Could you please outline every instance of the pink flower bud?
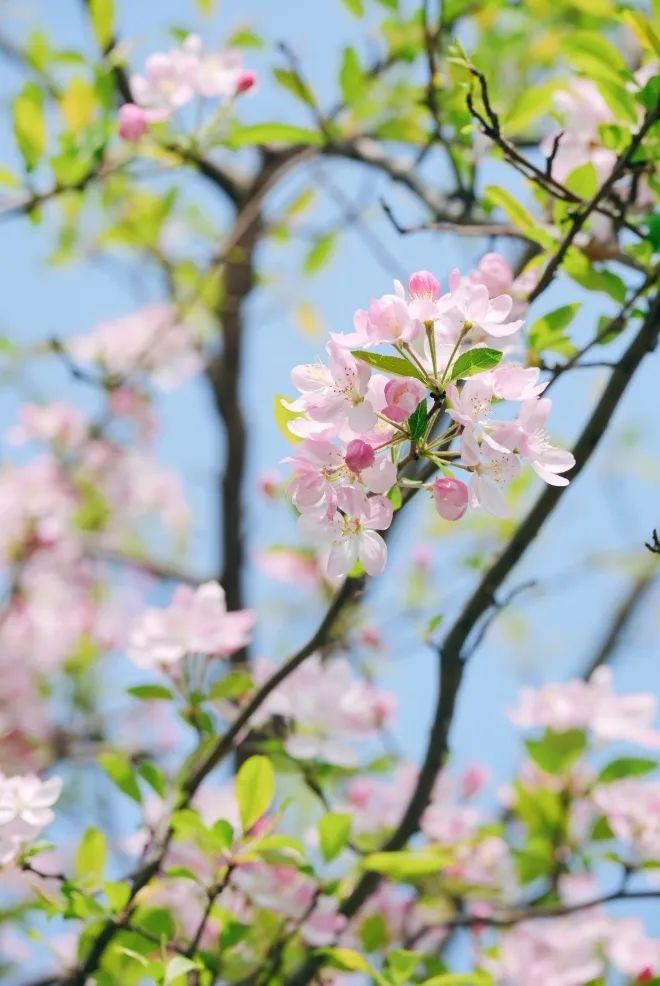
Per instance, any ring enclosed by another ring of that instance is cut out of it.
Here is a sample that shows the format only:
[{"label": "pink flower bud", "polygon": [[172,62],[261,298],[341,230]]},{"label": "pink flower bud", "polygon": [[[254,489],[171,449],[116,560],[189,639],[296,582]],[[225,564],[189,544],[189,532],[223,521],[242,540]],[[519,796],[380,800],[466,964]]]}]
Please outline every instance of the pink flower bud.
[{"label": "pink flower bud", "polygon": [[148,127],[147,117],[145,111],[140,107],[132,103],[125,103],[119,108],[118,115],[118,124],[119,134],[125,141],[135,141],[142,137],[147,131]]},{"label": "pink flower bud", "polygon": [[409,292],[412,297],[418,297],[429,298],[435,301],[440,295],[440,284],[433,274],[428,271],[423,270],[413,273],[410,277],[408,283],[408,288]]},{"label": "pink flower bud", "polygon": [[348,444],[345,456],[345,461],[347,466],[353,473],[357,474],[374,464],[375,458],[375,453],[373,447],[360,439],[354,439]]},{"label": "pink flower bud", "polygon": [[241,94],[253,88],[257,82],[257,76],[255,72],[247,70],[240,73],[237,81],[236,90],[237,94]]},{"label": "pink flower bud", "polygon": [[650,982],[655,978],[655,974],[649,965],[640,972],[635,981],[636,984],[642,984]]},{"label": "pink flower bud", "polygon": [[443,477],[435,480],[431,489],[435,502],[436,509],[440,516],[448,520],[455,521],[460,519],[466,511],[468,503],[468,488],[464,483],[456,479]]},{"label": "pink flower bud", "polygon": [[463,798],[468,799],[473,797],[478,794],[488,780],[488,771],[482,764],[474,763],[466,767],[460,779],[460,793]]},{"label": "pink flower bud", "polygon": [[386,405],[382,413],[393,422],[403,422],[414,412],[426,394],[426,389],[420,381],[410,378],[389,380],[384,389]]}]

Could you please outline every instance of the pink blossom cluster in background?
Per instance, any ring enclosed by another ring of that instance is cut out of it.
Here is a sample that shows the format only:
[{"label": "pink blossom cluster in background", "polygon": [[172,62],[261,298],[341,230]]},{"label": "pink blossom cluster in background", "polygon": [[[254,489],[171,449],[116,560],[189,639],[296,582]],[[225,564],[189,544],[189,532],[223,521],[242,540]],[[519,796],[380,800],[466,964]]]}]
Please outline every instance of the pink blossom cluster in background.
[{"label": "pink blossom cluster in background", "polygon": [[254,72],[244,67],[241,54],[236,51],[205,51],[201,39],[195,35],[189,35],[178,48],[152,54],[147,58],[143,74],[131,75],[130,86],[134,101],[121,106],[118,114],[119,134],[126,140],[135,141],[145,134],[150,123],[165,122],[176,112],[196,98],[226,102],[256,86],[257,78]]}]

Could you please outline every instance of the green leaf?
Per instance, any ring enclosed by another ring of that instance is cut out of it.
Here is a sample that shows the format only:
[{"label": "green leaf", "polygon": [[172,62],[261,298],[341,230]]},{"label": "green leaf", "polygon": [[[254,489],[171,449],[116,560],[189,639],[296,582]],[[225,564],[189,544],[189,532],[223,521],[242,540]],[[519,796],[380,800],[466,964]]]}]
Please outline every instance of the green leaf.
[{"label": "green leaf", "polygon": [[418,441],[424,434],[426,428],[427,418],[427,407],[426,400],[422,400],[418,406],[408,418],[406,422],[406,426],[409,432],[412,441]]},{"label": "green leaf", "polygon": [[528,339],[530,349],[536,352],[550,350],[565,356],[572,356],[575,352],[575,347],[564,331],[573,320],[581,306],[581,302],[563,306],[548,313],[535,321],[530,328]]},{"label": "green leaf", "polygon": [[412,951],[401,949],[395,949],[388,954],[386,968],[392,981],[395,986],[406,986],[411,982],[411,978],[415,970],[420,963],[422,956],[418,953]]},{"label": "green leaf", "polygon": [[449,377],[449,381],[466,378],[491,369],[500,363],[503,353],[497,349],[485,348],[475,348],[460,355],[453,364]]},{"label": "green leaf", "polygon": [[94,890],[101,885],[105,868],[107,856],[107,843],[104,834],[96,828],[88,828],[85,832],[78,847],[75,860],[75,872],[77,880],[85,890]]},{"label": "green leaf", "polygon": [[403,880],[438,874],[443,865],[447,863],[449,858],[446,853],[428,850],[422,851],[374,852],[364,857],[362,864],[365,869],[376,872],[396,880]]},{"label": "green leaf", "polygon": [[414,377],[424,382],[424,378],[418,368],[404,358],[385,355],[368,351],[358,350],[353,350],[352,355],[376,369],[396,375]]},{"label": "green leaf", "polygon": [[565,273],[583,287],[589,290],[606,293],[621,305],[625,300],[627,292],[625,283],[619,276],[606,269],[600,270],[593,266],[585,255],[577,247],[571,247],[567,253],[562,266]]},{"label": "green leaf", "polygon": [[660,38],[651,21],[646,18],[640,11],[624,10],[620,16],[628,25],[636,35],[641,44],[658,57],[660,57]]},{"label": "green leaf", "polygon": [[281,395],[275,395],[273,404],[275,421],[281,433],[289,443],[298,444],[302,439],[298,436],[293,434],[288,427],[291,422],[302,416],[302,412],[291,411],[285,406],[284,401],[289,402],[289,400]]},{"label": "green leaf", "polygon": [[313,94],[310,89],[297,73],[289,69],[281,68],[274,68],[273,75],[282,87],[286,89],[303,102],[311,107],[315,106],[315,100]]},{"label": "green leaf", "polygon": [[336,857],[346,845],[350,835],[352,819],[350,814],[342,812],[329,812],[320,819],[318,826],[321,852],[327,863]]},{"label": "green leaf", "polygon": [[577,30],[573,29],[562,38],[562,51],[572,65],[588,75],[597,82],[603,79],[610,79],[616,84],[620,84],[630,73],[625,60],[619,49],[610,42],[603,33],[593,30]]},{"label": "green leaf", "polygon": [[364,5],[363,0],[342,0],[344,5],[354,16],[359,17],[363,16],[364,10]]},{"label": "green leaf", "polygon": [[165,971],[165,977],[163,982],[163,986],[170,986],[178,979],[190,972],[199,969],[198,963],[184,956],[178,955],[168,961]]},{"label": "green leaf", "polygon": [[553,96],[557,89],[557,81],[551,80],[539,84],[526,87],[517,94],[508,112],[503,119],[503,128],[506,133],[518,133],[528,131],[529,125],[546,113],[552,107]]},{"label": "green leaf", "polygon": [[247,831],[266,812],[273,800],[275,792],[275,779],[272,764],[266,756],[258,755],[250,758],[244,762],[238,772],[236,780],[236,793],[243,830]]},{"label": "green leaf", "polygon": [[145,780],[156,793],[161,797],[165,797],[167,789],[167,783],[163,773],[153,763],[145,761],[139,764],[137,771],[138,775]]},{"label": "green leaf", "polygon": [[129,760],[119,753],[113,752],[99,754],[98,761],[100,765],[119,789],[121,791],[137,803],[141,803],[141,793],[133,772],[132,766]]},{"label": "green leaf", "polygon": [[642,776],[657,769],[658,765],[657,761],[645,758],[623,757],[614,760],[608,764],[601,770],[596,779],[596,784],[606,784],[614,782],[624,778]]},{"label": "green leaf", "polygon": [[102,49],[106,49],[112,41],[114,32],[115,16],[115,9],[114,0],[89,0],[89,8],[90,16],[95,37],[99,45]]},{"label": "green leaf", "polygon": [[372,913],[366,917],[360,926],[359,931],[360,940],[366,952],[372,952],[382,948],[388,939],[388,929],[383,915],[376,913]]},{"label": "green leaf", "polygon": [[128,693],[141,700],[171,700],[174,696],[171,690],[164,686],[156,684],[145,684],[134,686],[128,689]]},{"label": "green leaf", "polygon": [[350,107],[364,93],[366,78],[355,50],[350,47],[346,47],[343,52],[342,60],[339,77],[341,91],[345,103]]},{"label": "green leaf", "polygon": [[27,82],[13,103],[13,119],[14,133],[18,148],[23,158],[27,171],[34,170],[44,152],[47,142],[47,133],[46,124],[43,108],[43,95],[39,87],[34,82]]},{"label": "green leaf", "polygon": [[524,743],[528,753],[534,762],[543,770],[553,775],[562,774],[584,753],[586,746],[586,737],[581,730],[573,729],[566,731],[558,732],[548,729],[540,740],[528,740]]},{"label": "green leaf", "polygon": [[260,36],[249,28],[240,28],[232,34],[228,40],[227,47],[230,48],[240,47],[258,49],[264,47],[264,43]]},{"label": "green leaf", "polygon": [[499,207],[517,228],[526,233],[534,229],[536,221],[526,208],[505,189],[495,185],[488,185],[484,190],[484,196],[492,206]]},{"label": "green leaf", "polygon": [[309,275],[317,272],[328,263],[335,249],[338,235],[334,232],[329,232],[320,236],[312,246],[305,257],[304,264],[304,272]]},{"label": "green leaf", "polygon": [[581,198],[587,201],[591,199],[599,187],[600,183],[598,175],[592,162],[589,161],[572,170],[566,178],[564,183],[569,190]]},{"label": "green leaf", "polygon": [[208,698],[212,700],[221,698],[232,699],[239,698],[253,687],[253,679],[246,671],[232,671],[216,682],[211,688],[208,694]]},{"label": "green leaf", "polygon": [[331,966],[343,971],[358,972],[370,972],[370,966],[366,959],[358,952],[344,947],[332,947],[318,950],[328,961]]},{"label": "green leaf", "polygon": [[613,112],[616,121],[621,122],[625,121],[633,125],[637,123],[637,108],[635,98],[624,85],[610,80],[595,78],[595,82],[603,98]]},{"label": "green leaf", "polygon": [[660,211],[647,217],[648,234],[647,238],[656,252],[660,250]]},{"label": "green leaf", "polygon": [[104,883],[103,889],[111,910],[116,913],[122,910],[129,901],[131,893],[131,888],[129,883],[118,881]]},{"label": "green leaf", "polygon": [[276,143],[288,143],[310,145],[319,145],[323,143],[323,137],[319,132],[287,124],[275,122],[265,122],[238,128],[232,133],[231,141],[234,146],[265,145]]}]

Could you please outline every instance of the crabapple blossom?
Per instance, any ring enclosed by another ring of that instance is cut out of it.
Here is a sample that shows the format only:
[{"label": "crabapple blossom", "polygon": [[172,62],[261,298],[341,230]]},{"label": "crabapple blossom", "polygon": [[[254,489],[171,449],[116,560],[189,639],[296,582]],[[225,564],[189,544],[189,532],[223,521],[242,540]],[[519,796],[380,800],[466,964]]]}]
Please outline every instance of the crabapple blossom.
[{"label": "crabapple blossom", "polygon": [[45,781],[34,775],[21,775],[6,777],[0,774],[0,865],[4,865],[12,861],[30,841],[34,840],[39,834],[54,818],[52,807],[59,798],[62,788],[62,780],[58,777],[53,777]]},{"label": "crabapple blossom", "polygon": [[255,617],[249,609],[227,613],[224,590],[217,582],[208,582],[194,590],[188,586],[180,586],[176,591],[170,606],[164,609],[149,608],[138,618],[131,632],[128,653],[130,658],[137,666],[147,668],[166,668],[179,663],[186,655],[199,653],[211,656],[227,657],[248,644]]},{"label": "crabapple blossom", "polygon": [[462,280],[458,271],[454,270],[449,278],[450,294],[445,304],[446,313],[441,317],[440,324],[446,334],[479,331],[490,337],[499,338],[513,335],[522,325],[522,320],[506,321],[512,307],[512,300],[509,294],[501,294],[491,298],[487,287],[483,284],[474,284]]},{"label": "crabapple blossom", "polygon": [[386,404],[382,412],[385,417],[397,423],[403,422],[414,412],[426,395],[426,389],[420,381],[410,378],[389,380],[385,386],[384,393]]},{"label": "crabapple blossom", "polygon": [[485,441],[479,443],[471,430],[465,430],[462,436],[461,445],[462,462],[473,472],[469,485],[469,502],[472,507],[482,506],[489,512],[498,517],[508,517],[508,511],[502,489],[518,475],[521,467],[518,459],[513,453],[495,448]]},{"label": "crabapple blossom", "polygon": [[[346,659],[338,657],[324,663],[318,655],[314,655],[273,690],[264,703],[259,714],[258,721],[264,721],[273,716],[280,716],[292,724],[293,730],[285,742],[285,748],[292,757],[303,759],[316,759],[341,766],[354,766],[357,760],[353,742],[372,738],[392,714],[392,697],[356,676]],[[256,667],[256,681],[267,680],[272,670],[269,664],[262,662]]]},{"label": "crabapple blossom", "polygon": [[447,520],[454,521],[459,520],[464,514],[467,509],[469,497],[468,487],[462,482],[452,477],[438,477],[431,486],[431,490],[438,515]]},{"label": "crabapple blossom", "polygon": [[338,429],[345,423],[357,434],[367,431],[375,424],[376,418],[375,410],[367,398],[367,388],[371,375],[370,369],[333,340],[326,347],[329,357],[329,366],[319,363],[297,366],[292,372],[292,380],[302,396],[295,401],[287,405],[291,410],[304,412],[312,421],[333,425]]},{"label": "crabapple blossom", "polygon": [[522,457],[528,460],[536,473],[548,484],[558,486],[568,485],[569,480],[560,474],[574,468],[575,459],[572,453],[552,445],[545,430],[545,425],[552,403],[547,398],[539,400],[524,400],[518,418],[513,422],[493,424],[493,437],[498,444],[506,449],[518,451]]},{"label": "crabapple blossom", "polygon": [[409,307],[404,298],[399,294],[387,294],[371,301],[364,320],[364,324],[366,335],[372,344],[410,342],[416,338],[422,331],[422,324],[419,319],[411,314]]},{"label": "crabapple blossom", "polygon": [[368,497],[359,490],[351,487],[343,487],[337,491],[337,509],[332,516],[318,517],[313,514],[303,514],[299,520],[300,531],[307,539],[331,544],[327,565],[327,572],[332,578],[348,575],[356,562],[360,561],[367,573],[373,576],[381,573],[386,564],[387,550],[385,542],[377,531],[387,529],[392,522],[393,510],[390,501],[380,495]]},{"label": "crabapple blossom", "polygon": [[180,321],[174,308],[166,303],[152,303],[134,312],[116,319],[99,323],[91,332],[75,337],[67,342],[67,347],[73,358],[83,363],[97,364],[109,377],[123,379],[140,373],[150,375],[157,386],[163,389],[172,389],[200,371],[202,363],[191,328]]},{"label": "crabapple blossom", "polygon": [[619,696],[612,689],[612,670],[602,667],[596,670],[587,681],[576,679],[563,683],[547,684],[538,689],[522,689],[518,707],[510,713],[510,719],[519,726],[527,728],[534,727],[563,731],[574,728],[587,729],[598,742],[624,741],[644,746],[660,747],[660,731],[652,727],[657,711],[657,700],[649,693],[643,693]]},{"label": "crabapple blossom", "polygon": [[137,141],[147,132],[149,120],[148,115],[143,108],[133,103],[125,103],[119,108],[118,115],[118,132],[122,139],[131,142]]}]

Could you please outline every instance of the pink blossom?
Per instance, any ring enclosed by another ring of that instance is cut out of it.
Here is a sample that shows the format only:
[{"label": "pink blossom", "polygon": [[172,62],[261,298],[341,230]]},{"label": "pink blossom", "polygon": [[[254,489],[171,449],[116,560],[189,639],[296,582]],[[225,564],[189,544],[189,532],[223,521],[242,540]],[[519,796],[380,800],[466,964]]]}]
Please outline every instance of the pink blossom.
[{"label": "pink blossom", "polygon": [[303,514],[299,520],[301,533],[312,540],[332,543],[327,565],[328,576],[337,578],[347,575],[359,559],[368,574],[373,576],[379,574],[386,565],[387,549],[384,540],[376,531],[387,529],[391,523],[393,512],[391,503],[382,496],[368,497],[357,489],[346,487],[339,490],[337,494],[338,509],[332,518],[319,518],[311,514]]},{"label": "pink blossom", "polygon": [[256,87],[258,79],[256,73],[250,70],[242,70],[239,76],[236,85],[236,92],[240,94],[244,93]]},{"label": "pink blossom", "polygon": [[527,400],[539,396],[548,385],[547,381],[539,383],[540,370],[536,367],[525,367],[507,364],[496,367],[490,374],[493,384],[493,391],[495,396],[508,401],[516,401]]},{"label": "pink blossom", "polygon": [[344,458],[346,465],[353,473],[358,474],[363,470],[373,465],[375,457],[374,447],[360,439],[354,439],[348,444]]},{"label": "pink blossom", "polygon": [[52,807],[59,798],[62,787],[61,779],[55,776],[44,782],[34,775],[6,777],[0,774],[0,866],[12,861],[25,845],[36,838],[39,834],[54,818]]},{"label": "pink blossom", "polygon": [[426,395],[426,389],[420,380],[412,378],[398,378],[387,381],[384,391],[386,403],[382,413],[392,421],[399,423],[403,422],[414,412]]},{"label": "pink blossom", "polygon": [[639,863],[660,859],[660,781],[654,780],[650,781],[637,778],[626,778],[612,783],[597,785],[592,794],[592,800],[597,809],[606,817],[612,831],[617,839],[629,845],[632,859]]},{"label": "pink blossom", "polygon": [[74,359],[84,363],[97,363],[108,376],[122,379],[138,373],[148,373],[161,389],[171,389],[201,370],[202,362],[190,327],[180,321],[173,306],[163,303],[152,303],[132,313],[113,320],[101,322],[89,333],[75,337],[66,345]]},{"label": "pink blossom", "polygon": [[488,780],[490,775],[488,769],[483,765],[479,763],[472,763],[465,768],[459,779],[459,791],[462,798],[469,799],[479,794],[484,787]]},{"label": "pink blossom", "polygon": [[437,479],[433,482],[431,489],[438,514],[446,520],[455,521],[461,519],[468,507],[468,487],[462,482],[454,478],[442,477]]},{"label": "pink blossom", "polygon": [[603,667],[596,670],[587,682],[577,679],[562,683],[547,684],[537,690],[523,689],[517,709],[510,714],[511,721],[524,728],[547,728],[559,731],[575,728],[589,729],[596,739],[607,742],[625,741],[651,747],[660,747],[660,732],[651,726],[656,715],[657,701],[651,693],[644,693],[619,696],[613,691],[611,670]]},{"label": "pink blossom", "polygon": [[490,412],[495,390],[495,379],[491,373],[482,373],[470,378],[465,382],[460,390],[454,383],[449,384],[445,390],[449,401],[448,412],[449,416],[466,428],[472,429],[476,426],[485,424],[486,418]]},{"label": "pink blossom", "polygon": [[154,53],[146,59],[144,75],[136,74],[131,76],[130,87],[136,104],[148,113],[148,118],[155,122],[167,120],[171,115],[191,100],[195,96],[197,60],[193,54],[182,48],[165,53]]},{"label": "pink blossom", "polygon": [[[346,659],[337,656],[324,663],[318,655],[313,655],[273,691],[262,706],[257,721],[266,721],[272,716],[281,716],[290,723],[292,730],[285,743],[285,748],[290,755],[299,759],[317,759],[340,766],[354,766],[357,760],[353,742],[373,737],[385,720],[391,716],[392,706],[389,696],[357,677]],[[262,661],[255,670],[257,684],[270,676],[273,667]]]},{"label": "pink blossom", "polygon": [[85,418],[78,408],[65,402],[54,402],[46,404],[36,404],[30,403],[22,405],[19,412],[19,425],[10,430],[8,437],[15,444],[21,444],[32,441],[40,441],[65,448],[75,448],[87,435],[88,426]]},{"label": "pink blossom", "polygon": [[303,411],[312,421],[333,425],[337,428],[346,423],[357,435],[367,431],[376,423],[375,409],[367,399],[367,388],[371,374],[370,368],[332,340],[326,347],[330,358],[328,366],[318,363],[297,366],[292,372],[292,380],[302,396],[286,406],[295,411]]},{"label": "pink blossom", "polygon": [[412,274],[408,281],[408,291],[411,297],[408,309],[412,317],[422,322],[432,322],[437,318],[441,309],[438,303],[440,296],[440,284],[433,274],[428,271],[422,270]]},{"label": "pink blossom", "polygon": [[489,252],[482,257],[476,270],[469,275],[469,279],[472,284],[483,284],[487,289],[491,298],[501,294],[511,294],[514,281],[513,271],[507,260],[497,253]]},{"label": "pink blossom", "polygon": [[450,276],[450,292],[445,307],[447,314],[441,317],[439,324],[453,335],[463,332],[478,330],[494,338],[510,336],[518,330],[523,323],[519,320],[508,322],[506,320],[512,309],[512,298],[507,294],[502,294],[490,299],[488,288],[483,284],[474,284],[462,281],[459,273],[456,269]]},{"label": "pink blossom", "polygon": [[131,102],[123,104],[119,109],[118,114],[118,132],[122,139],[131,142],[139,140],[148,130],[148,118],[143,108]]},{"label": "pink blossom", "polygon": [[479,506],[498,517],[506,517],[508,512],[503,494],[501,489],[513,480],[520,472],[520,463],[513,453],[494,449],[486,442],[478,443],[471,431],[466,430],[463,434],[461,444],[462,462],[472,470],[472,478],[469,485],[470,505],[474,507]]},{"label": "pink blossom", "polygon": [[412,314],[404,298],[398,294],[386,294],[372,301],[368,308],[366,320],[366,333],[373,344],[388,343],[410,342],[420,335],[422,328],[422,323]]},{"label": "pink blossom", "polygon": [[169,607],[165,609],[148,608],[137,621],[130,635],[129,657],[137,666],[147,668],[166,667],[178,663],[188,654],[202,653],[208,655],[226,657],[248,644],[255,616],[249,609],[227,613],[224,590],[218,583],[208,582],[194,590],[187,586],[179,586]]},{"label": "pink blossom", "polygon": [[547,398],[538,400],[534,398],[523,401],[519,416],[514,423],[498,423],[493,426],[493,435],[497,444],[511,451],[516,451],[529,461],[532,467],[541,478],[550,485],[563,486],[568,485],[569,479],[558,474],[571,470],[575,464],[575,459],[572,453],[552,445],[545,429],[545,425],[551,406],[551,401]]}]

